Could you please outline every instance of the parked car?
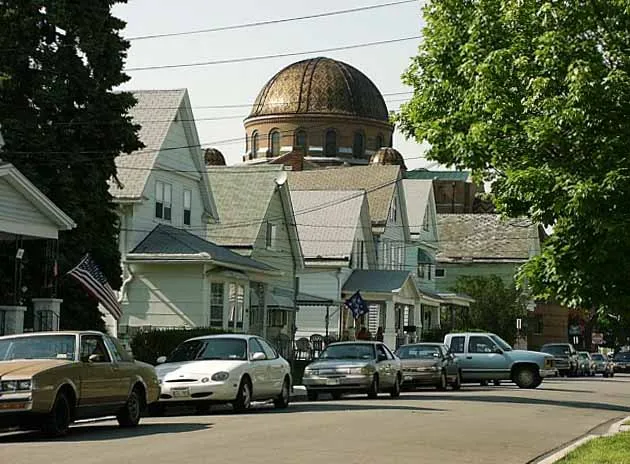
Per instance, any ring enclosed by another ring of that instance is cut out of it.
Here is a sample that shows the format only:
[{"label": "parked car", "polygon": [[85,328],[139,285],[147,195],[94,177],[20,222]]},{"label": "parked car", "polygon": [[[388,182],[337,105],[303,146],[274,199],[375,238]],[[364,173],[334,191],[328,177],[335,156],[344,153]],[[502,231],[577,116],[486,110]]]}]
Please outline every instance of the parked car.
[{"label": "parked car", "polygon": [[591,357],[594,363],[595,368],[594,369],[595,374],[601,374],[605,377],[614,377],[614,365],[612,361],[608,359],[608,357],[600,353],[592,353]]},{"label": "parked car", "polygon": [[592,359],[590,353],[583,351],[578,352],[579,362],[579,375],[588,376],[595,376],[595,364]]},{"label": "parked car", "polygon": [[579,372],[579,362],[577,350],[569,343],[550,343],[542,346],[540,351],[554,356],[556,368],[558,369],[560,375],[565,376],[577,376]]},{"label": "parked car", "polygon": [[265,339],[252,335],[239,335],[227,334],[192,338],[182,343],[167,357],[163,356],[157,359],[158,365],[156,369],[161,387],[159,402],[151,408],[154,415],[160,415],[166,405],[184,404],[195,405],[199,412],[205,412],[213,404],[231,403],[236,411],[244,411],[250,408],[252,401],[265,401],[272,400],[277,408],[286,408],[289,404],[292,381],[290,366]]},{"label": "parked car", "polygon": [[133,427],[138,424],[145,406],[158,400],[159,385],[156,373],[152,366],[134,360],[116,339],[98,332],[84,332],[42,332],[0,337],[0,428],[17,427],[24,429],[39,429],[51,436],[61,436],[66,434],[72,422],[76,420],[115,415],[121,427]]},{"label": "parked car", "polygon": [[435,387],[440,390],[446,390],[448,385],[451,385],[453,389],[458,390],[461,388],[461,377],[459,369],[459,364],[455,356],[448,352],[448,348],[440,343],[417,343],[413,344],[404,345],[398,348],[395,353],[400,359],[402,364],[403,378],[402,387],[405,388],[430,385]]},{"label": "parked car", "polygon": [[545,377],[556,375],[555,365],[553,356],[538,352],[519,350],[513,350],[511,346],[497,335],[492,333],[454,333],[445,335],[444,344],[449,347],[449,351],[457,357],[463,382],[474,382],[512,380],[521,388],[537,388]]},{"label": "parked car", "polygon": [[316,401],[320,393],[331,393],[334,399],[338,399],[345,393],[353,393],[360,392],[367,393],[369,398],[376,398],[380,392],[389,392],[393,398],[400,396],[402,377],[402,362],[385,344],[378,342],[365,341],[363,342],[339,342],[328,345],[317,360],[308,365],[305,369],[303,377],[303,383],[307,390],[307,396],[310,401]]},{"label": "parked car", "polygon": [[624,352],[620,352],[616,353],[613,357],[614,367],[614,373],[626,373],[630,372],[630,351],[626,351]]}]

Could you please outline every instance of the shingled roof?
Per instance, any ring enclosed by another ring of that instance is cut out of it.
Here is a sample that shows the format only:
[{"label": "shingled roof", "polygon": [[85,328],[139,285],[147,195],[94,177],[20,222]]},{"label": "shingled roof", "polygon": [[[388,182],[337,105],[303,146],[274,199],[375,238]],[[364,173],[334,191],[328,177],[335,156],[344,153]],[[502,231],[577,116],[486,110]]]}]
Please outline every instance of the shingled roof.
[{"label": "shingled roof", "polygon": [[524,261],[528,259],[539,251],[538,232],[536,226],[526,219],[515,219],[503,220],[500,215],[492,214],[438,214],[438,229],[440,237],[439,245],[440,249],[437,255],[438,261],[447,261],[467,259],[491,261],[500,260],[515,260]]},{"label": "shingled roof", "polygon": [[289,173],[289,184],[292,190],[365,190],[367,194],[372,223],[386,224],[397,181],[400,177],[400,167],[392,165],[370,165],[364,166],[340,167]]},{"label": "shingled roof", "polygon": [[409,171],[405,174],[408,179],[426,180],[460,181],[467,181],[471,179],[471,171],[436,171],[424,169],[417,169],[415,170]]}]

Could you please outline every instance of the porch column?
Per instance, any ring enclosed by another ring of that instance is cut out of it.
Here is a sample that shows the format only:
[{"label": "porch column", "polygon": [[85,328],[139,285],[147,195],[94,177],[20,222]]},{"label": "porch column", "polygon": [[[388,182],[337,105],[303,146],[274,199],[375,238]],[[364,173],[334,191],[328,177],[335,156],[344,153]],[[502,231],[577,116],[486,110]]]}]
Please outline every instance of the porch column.
[{"label": "porch column", "polygon": [[60,323],[60,306],[63,301],[62,299],[50,298],[34,298],[32,299],[34,311],[34,331],[58,331]]},{"label": "porch column", "polygon": [[0,306],[0,317],[4,316],[3,324],[2,331],[0,329],[0,335],[10,335],[23,333],[24,327],[24,316],[27,308],[24,306]]},{"label": "porch column", "polygon": [[395,349],[396,345],[396,330],[395,305],[393,301],[385,301],[385,317],[384,338],[384,342],[391,350]]},{"label": "porch column", "polygon": [[268,323],[268,315],[267,300],[266,296],[270,286],[266,283],[261,284],[262,288],[259,297],[262,298],[262,310],[263,314],[262,329],[263,338],[267,338],[268,334],[267,335]]}]

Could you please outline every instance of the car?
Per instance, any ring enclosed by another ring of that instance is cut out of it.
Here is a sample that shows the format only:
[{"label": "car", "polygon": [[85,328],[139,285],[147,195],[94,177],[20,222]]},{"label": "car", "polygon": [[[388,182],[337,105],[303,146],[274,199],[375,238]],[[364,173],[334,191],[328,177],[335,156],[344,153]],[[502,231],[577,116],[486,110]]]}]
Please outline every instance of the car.
[{"label": "car", "polygon": [[626,373],[630,372],[630,351],[626,351],[617,353],[613,356],[614,368],[614,373]]},{"label": "car", "polygon": [[400,359],[402,364],[403,378],[402,385],[403,389],[420,386],[434,386],[439,390],[446,390],[449,384],[455,390],[459,390],[462,384],[458,360],[453,354],[448,352],[448,348],[440,343],[415,343],[401,346],[394,352]]},{"label": "car", "polygon": [[591,357],[590,353],[585,351],[578,351],[579,363],[579,375],[588,376],[595,376],[595,364]]},{"label": "car", "polygon": [[384,343],[376,341],[349,341],[329,344],[317,359],[306,367],[303,376],[303,384],[306,388],[308,400],[315,401],[321,393],[331,393],[334,399],[339,399],[344,393],[367,393],[368,398],[376,399],[380,392],[389,392],[392,398],[396,398],[400,396],[403,375],[401,361]]},{"label": "car", "polygon": [[473,333],[453,333],[445,335],[444,344],[458,358],[462,382],[467,383],[491,381],[511,380],[521,388],[530,389],[538,387],[544,378],[556,375],[554,359],[551,355],[533,351],[515,350],[505,341],[495,334],[491,333],[471,332]]},{"label": "car", "polygon": [[239,334],[223,334],[191,338],[178,345],[168,357],[162,356],[157,359],[158,365],[156,369],[161,388],[159,400],[151,409],[152,415],[161,415],[166,405],[180,405],[184,404],[195,406],[198,412],[206,412],[212,404],[232,404],[235,411],[242,412],[249,409],[253,401],[267,401],[272,400],[277,408],[288,408],[292,381],[290,365],[285,359],[281,357],[268,341],[255,335]]},{"label": "car", "polygon": [[0,337],[0,428],[40,429],[47,435],[55,437],[66,435],[74,420],[115,415],[121,427],[132,427],[138,425],[145,407],[156,401],[159,395],[159,382],[153,366],[135,360],[115,338],[96,331],[75,332],[38,332]]},{"label": "car", "polygon": [[541,352],[550,354],[554,356],[556,367],[561,376],[577,376],[579,373],[579,365],[578,352],[571,343],[549,343],[543,345],[540,350]]},{"label": "car", "polygon": [[613,362],[608,359],[608,357],[600,353],[591,353],[591,357],[594,363],[594,370],[595,374],[601,374],[605,377],[614,377],[614,366]]}]

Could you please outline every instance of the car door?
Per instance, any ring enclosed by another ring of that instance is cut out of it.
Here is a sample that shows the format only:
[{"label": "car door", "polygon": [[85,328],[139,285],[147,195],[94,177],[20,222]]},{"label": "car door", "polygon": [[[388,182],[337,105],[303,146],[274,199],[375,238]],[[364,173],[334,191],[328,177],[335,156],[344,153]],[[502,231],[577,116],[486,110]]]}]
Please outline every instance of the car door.
[{"label": "car door", "polygon": [[457,375],[458,368],[456,359],[454,355],[450,353],[447,347],[443,345],[440,345],[439,348],[440,355],[442,360],[442,364],[445,369],[450,380],[455,379]]},{"label": "car door", "polygon": [[122,347],[118,344],[109,336],[105,336],[104,341],[107,348],[111,354],[112,358],[112,366],[115,373],[117,374],[119,382],[117,384],[117,396],[125,402],[131,390],[131,383],[136,373],[136,367],[133,359],[126,353],[122,351]]},{"label": "car door", "polygon": [[284,361],[267,341],[263,339],[257,338],[257,340],[263,349],[269,361],[269,386],[272,394],[276,396],[281,393],[285,375],[286,373],[286,365]]},{"label": "car door", "polygon": [[79,407],[83,409],[109,410],[117,404],[123,403],[126,399],[126,393],[123,397],[120,385],[120,373],[113,366],[111,356],[105,344],[102,336],[97,334],[86,334],[81,336],[80,343],[80,352],[82,367],[82,374],[80,392]]},{"label": "car door", "polygon": [[[253,337],[249,339],[249,373],[252,380],[253,395],[255,399],[265,399],[270,396],[271,388],[269,361],[264,351],[257,338]],[[260,359],[254,360],[253,357],[255,353],[261,353],[265,356]]]},{"label": "car door", "polygon": [[490,380],[509,379],[510,375],[510,360],[495,342],[491,338],[486,335],[470,335],[468,338],[468,349],[466,355],[466,368],[473,373],[475,378],[485,380]]},{"label": "car door", "polygon": [[377,343],[375,346],[377,358],[377,369],[379,373],[379,383],[381,388],[389,388],[393,386],[395,377],[395,370],[393,366],[393,356],[388,354],[383,344]]}]

